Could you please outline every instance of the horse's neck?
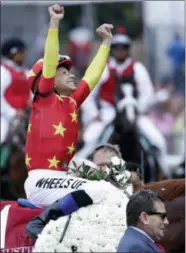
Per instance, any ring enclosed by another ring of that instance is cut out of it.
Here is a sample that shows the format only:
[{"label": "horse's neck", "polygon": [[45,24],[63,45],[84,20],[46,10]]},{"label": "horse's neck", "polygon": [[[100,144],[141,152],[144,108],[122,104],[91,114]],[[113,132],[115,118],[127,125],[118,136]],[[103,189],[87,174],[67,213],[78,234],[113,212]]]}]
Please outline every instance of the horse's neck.
[{"label": "horse's neck", "polygon": [[176,198],[177,197],[181,196],[185,196],[185,179],[167,179],[169,180],[165,180],[158,182],[150,183],[145,185],[145,189],[150,189],[157,192],[166,200],[172,200]]},{"label": "horse's neck", "polygon": [[133,192],[135,193],[137,191],[144,189],[144,185],[140,182],[135,182],[131,185],[133,185]]}]

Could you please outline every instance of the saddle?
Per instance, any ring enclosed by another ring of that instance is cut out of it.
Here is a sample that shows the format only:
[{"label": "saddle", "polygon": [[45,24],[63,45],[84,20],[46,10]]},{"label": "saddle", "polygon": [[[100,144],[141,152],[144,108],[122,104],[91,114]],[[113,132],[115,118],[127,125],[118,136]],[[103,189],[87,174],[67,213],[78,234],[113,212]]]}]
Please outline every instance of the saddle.
[{"label": "saddle", "polygon": [[[26,228],[29,222],[35,217],[41,214],[42,210],[42,209],[39,208],[30,203],[28,200],[24,199],[19,199],[16,201],[5,201],[0,203],[1,228],[1,238],[5,238],[1,241],[1,246],[0,248],[5,249],[14,249],[26,247],[30,247],[34,246],[35,241],[26,233]],[[24,251],[19,251],[22,252]]]}]

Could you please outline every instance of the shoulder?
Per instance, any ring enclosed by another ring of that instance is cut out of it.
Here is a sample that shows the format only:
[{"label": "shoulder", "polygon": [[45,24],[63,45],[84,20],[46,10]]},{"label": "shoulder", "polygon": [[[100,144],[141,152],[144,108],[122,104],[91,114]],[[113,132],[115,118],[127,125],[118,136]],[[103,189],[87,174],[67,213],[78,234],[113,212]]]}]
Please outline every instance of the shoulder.
[{"label": "shoulder", "polygon": [[29,69],[25,68],[24,71],[26,77],[29,78],[30,73]]},{"label": "shoulder", "polygon": [[1,65],[1,76],[2,74],[5,75],[11,75],[10,71],[5,67],[7,66]]},{"label": "shoulder", "polygon": [[134,62],[134,68],[138,70],[146,70],[147,72],[147,70],[146,66],[142,63],[138,61]]},{"label": "shoulder", "polygon": [[11,73],[5,66],[1,65],[1,84],[7,86],[5,85],[9,85],[11,83],[12,77]]},{"label": "shoulder", "polygon": [[149,72],[147,68],[143,63],[139,62],[135,62],[134,65],[134,72],[137,78],[141,79],[142,78],[148,78],[150,77]]},{"label": "shoulder", "polygon": [[146,247],[146,246],[143,240],[142,240],[137,236],[132,231],[128,232],[128,229],[125,234],[121,240],[118,247],[118,251],[116,252],[146,252],[148,251],[148,247]]}]

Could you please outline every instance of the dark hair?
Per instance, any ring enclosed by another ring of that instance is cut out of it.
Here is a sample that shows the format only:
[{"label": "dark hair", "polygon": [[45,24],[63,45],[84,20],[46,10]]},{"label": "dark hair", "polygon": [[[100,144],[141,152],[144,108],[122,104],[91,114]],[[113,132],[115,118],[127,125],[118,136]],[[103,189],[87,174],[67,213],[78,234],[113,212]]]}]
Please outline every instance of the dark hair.
[{"label": "dark hair", "polygon": [[119,147],[120,146],[110,144],[108,143],[100,145],[99,146],[95,148],[93,152],[89,155],[88,159],[90,159],[92,161],[96,152],[100,150],[104,150],[102,151],[106,152],[108,151],[113,152],[120,158],[122,157],[121,154]]},{"label": "dark hair", "polygon": [[142,212],[153,212],[157,210],[154,210],[154,203],[157,202],[164,202],[164,201],[157,192],[154,192],[150,190],[140,190],[133,194],[129,201],[127,205],[126,212],[127,222],[127,226],[133,226],[137,225],[138,221],[139,221],[139,217]]},{"label": "dark hair", "polygon": [[26,45],[24,41],[18,38],[11,38],[7,40],[2,44],[1,48],[1,52],[2,56],[6,57],[11,58],[16,54],[19,52],[21,52],[25,50],[26,49]]}]

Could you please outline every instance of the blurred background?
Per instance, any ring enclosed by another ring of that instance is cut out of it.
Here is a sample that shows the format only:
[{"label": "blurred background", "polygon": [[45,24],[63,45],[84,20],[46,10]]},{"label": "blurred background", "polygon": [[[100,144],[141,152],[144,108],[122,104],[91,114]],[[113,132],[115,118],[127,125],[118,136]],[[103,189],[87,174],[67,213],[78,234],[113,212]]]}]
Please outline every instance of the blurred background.
[{"label": "blurred background", "polygon": [[[115,1],[106,2],[98,1],[63,1],[59,2],[65,6],[65,18],[60,25],[60,42],[61,54],[69,54],[75,62],[74,71],[77,75],[77,80],[81,77],[100,44],[100,40],[96,35],[95,31],[97,27],[103,23],[111,23],[115,26],[113,33],[116,33],[117,27],[125,27],[126,30],[132,41],[132,57],[136,60],[141,62],[146,66],[152,80],[155,91],[166,90],[169,95],[167,99],[149,108],[148,115],[159,129],[165,138],[169,157],[168,158],[169,162],[173,165],[180,160],[180,156],[184,154],[184,113],[185,91],[185,53],[183,49],[184,42],[184,1]],[[24,40],[27,46],[25,65],[29,69],[36,60],[43,55],[43,52],[48,26],[49,17],[47,9],[50,4],[57,3],[54,1],[41,1],[37,3],[34,1],[8,1],[4,0],[1,4],[1,43],[12,37],[17,37]]]}]

